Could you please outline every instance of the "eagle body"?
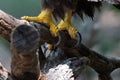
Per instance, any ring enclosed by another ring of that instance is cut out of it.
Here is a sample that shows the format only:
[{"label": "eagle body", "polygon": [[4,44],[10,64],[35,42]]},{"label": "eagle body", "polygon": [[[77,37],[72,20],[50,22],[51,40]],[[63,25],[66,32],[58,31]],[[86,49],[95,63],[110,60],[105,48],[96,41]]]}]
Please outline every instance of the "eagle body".
[{"label": "eagle body", "polygon": [[[100,10],[100,6],[101,7],[103,2],[107,2],[111,4],[120,9],[120,1],[118,0],[41,0],[42,9],[41,13],[37,16],[34,17],[24,16],[21,18],[28,21],[32,21],[46,23],[49,25],[52,23],[53,23],[51,17],[52,14],[56,20],[58,18],[64,19],[65,17],[66,12],[70,12],[73,14],[69,16],[71,16],[75,14],[78,14],[83,20],[83,15],[86,15],[92,18],[94,17],[94,15],[95,9],[96,9]],[[45,18],[46,15],[48,19],[49,18],[46,22],[45,20],[46,16]]]},{"label": "eagle body", "polygon": [[102,4],[100,1],[96,2],[92,2],[87,0],[42,0],[42,8],[44,9],[48,8],[52,10],[52,13],[55,18],[58,17],[62,19],[65,17],[65,12],[69,11],[70,10],[71,10],[73,14],[77,14],[82,18],[83,18],[83,14],[84,14],[92,18],[93,18],[95,10],[96,7],[96,9],[100,9],[100,8]]},{"label": "eagle body", "polygon": [[[78,41],[78,40],[81,41],[80,38],[80,36],[77,36],[77,33],[79,33],[73,26],[71,22],[71,19],[74,14],[75,14],[79,15],[81,19],[83,19],[83,15],[85,15],[93,19],[96,8],[98,10],[100,10],[101,5],[102,7],[102,2],[107,2],[111,4],[120,9],[120,1],[118,0],[41,0],[42,2],[42,10],[38,16],[33,17],[25,16],[21,18],[28,21],[41,22],[39,23],[44,23],[48,25],[49,25],[49,29],[51,33],[54,37],[58,36],[57,34],[59,30],[66,30],[72,39],[74,39]],[[52,19],[52,14],[53,16],[56,20],[59,18],[62,20],[58,23],[60,24],[55,25],[54,21]]]}]

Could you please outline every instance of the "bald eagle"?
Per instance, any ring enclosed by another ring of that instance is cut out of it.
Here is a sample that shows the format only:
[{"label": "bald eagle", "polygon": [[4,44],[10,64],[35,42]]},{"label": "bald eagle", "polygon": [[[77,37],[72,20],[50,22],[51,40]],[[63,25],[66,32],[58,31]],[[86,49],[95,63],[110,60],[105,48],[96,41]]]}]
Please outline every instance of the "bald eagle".
[{"label": "bald eagle", "polygon": [[[59,30],[66,30],[69,34],[72,39],[77,39],[76,32],[77,34],[77,30],[73,27],[71,23],[71,19],[74,14],[78,14],[80,17],[81,18],[83,19],[83,14],[84,14],[90,17],[91,18],[95,17],[94,16],[95,9],[98,9],[99,10],[102,5],[102,2],[107,2],[114,5],[115,7],[120,8],[119,2],[120,4],[119,0],[41,0],[42,2],[42,9],[41,13],[38,16],[34,17],[24,16],[21,18],[28,21],[32,21],[48,24],[49,26],[50,31],[53,36],[57,36],[58,29]],[[57,25],[56,26],[52,19],[52,15],[53,15],[55,19],[60,18],[61,20],[59,24]]]}]

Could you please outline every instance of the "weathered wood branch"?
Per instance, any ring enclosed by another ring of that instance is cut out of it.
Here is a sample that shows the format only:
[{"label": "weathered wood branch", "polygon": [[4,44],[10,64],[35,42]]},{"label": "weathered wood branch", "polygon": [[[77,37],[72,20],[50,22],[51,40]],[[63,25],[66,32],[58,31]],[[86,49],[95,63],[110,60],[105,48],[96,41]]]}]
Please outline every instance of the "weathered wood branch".
[{"label": "weathered wood branch", "polygon": [[5,78],[7,78],[9,74],[9,72],[5,69],[1,63],[0,64],[0,80],[5,80]]},{"label": "weathered wood branch", "polygon": [[[74,47],[74,43],[75,45],[76,41],[71,39],[70,38],[69,36],[68,33],[62,31],[61,35],[62,39],[62,42],[58,47],[63,49],[65,53],[68,58],[77,57],[81,57],[85,56],[85,57],[89,58],[90,61],[89,66],[95,70],[99,75],[99,80],[112,80],[111,75],[110,77],[111,72],[118,68],[120,68],[120,60],[118,59],[113,59],[105,57],[96,52],[92,50],[91,50],[82,44],[80,46],[76,47]],[[30,25],[28,22],[21,20],[16,19],[13,17],[12,17],[1,11],[0,12],[0,35],[4,38],[10,42],[11,41],[10,38],[10,34],[12,33],[12,29],[13,31],[16,25],[17,26],[21,24],[25,24]],[[39,45],[43,44],[45,42],[49,43],[56,44],[56,43],[58,40],[58,38],[56,38],[52,37],[52,36],[49,31],[48,27],[44,27],[46,26],[42,24],[38,24],[34,23],[31,25],[34,25],[39,31],[40,36],[40,40]],[[41,62],[41,57],[40,60]]]},{"label": "weathered wood branch", "polygon": [[[14,29],[12,33],[11,40],[11,74],[18,80],[38,80],[40,73],[39,61],[38,56],[38,50],[37,50],[39,46],[39,34],[34,27],[22,25],[23,26],[19,26]],[[25,31],[26,30],[28,31]]]},{"label": "weathered wood branch", "polygon": [[[72,57],[76,57],[80,56],[82,57],[84,56],[89,58],[90,59],[90,63],[89,66],[93,68],[99,75],[99,79],[102,80],[112,80],[111,75],[110,75],[112,71],[113,71],[118,68],[120,68],[120,59],[112,58],[108,58],[104,56],[103,56],[96,52],[92,50],[91,50],[84,45],[82,43],[80,46],[76,47],[74,47],[74,44],[77,42],[74,40],[70,39],[69,35],[65,32],[62,32],[61,35],[62,39],[62,43],[58,46],[63,49],[67,56],[67,57],[71,58]],[[47,34],[48,32],[48,36],[50,34],[48,30],[47,32],[47,30],[42,28],[44,26],[42,26],[39,28],[40,30],[40,34],[44,34],[42,33],[41,32],[42,31]],[[43,37],[41,37],[41,42],[42,40],[48,42],[49,42],[49,39],[53,36],[49,36],[48,38],[47,36],[47,39]],[[54,39],[53,37],[52,39]]]},{"label": "weathered wood branch", "polygon": [[[38,30],[40,30],[43,28],[39,29],[40,28],[36,25],[38,24],[32,24],[32,25],[28,23],[23,21],[24,22],[20,22],[22,23],[18,25],[13,24],[9,24],[9,26],[13,26],[13,25],[15,26],[10,29],[12,30],[9,30],[10,33],[6,35],[10,37],[9,38],[7,38],[5,37],[6,33],[4,33],[4,31],[1,33],[4,38],[9,41],[10,41],[11,45],[12,62],[11,63],[11,73],[8,75],[4,77],[3,77],[1,76],[4,76],[3,74],[4,70],[1,69],[1,75],[0,77],[3,79],[1,80],[7,79],[16,80],[37,80],[39,76],[40,69],[38,63],[39,63],[37,59],[38,59],[38,54],[36,54],[37,50],[39,46],[39,45],[43,44],[47,38],[46,39],[43,35],[39,35]],[[83,60],[81,59],[74,60],[70,59],[72,60],[67,60],[66,63],[56,66],[58,67],[53,68],[44,75],[40,75],[40,80],[50,80],[54,79],[55,74],[57,76],[55,77],[61,80],[67,80],[74,79],[73,74],[72,72],[76,72],[78,71],[73,71],[71,70],[76,70],[75,67],[76,69],[79,63],[80,65],[79,66],[81,70],[82,71],[85,66],[86,62],[85,61],[85,65],[83,61],[86,59]],[[51,42],[56,43],[53,41],[55,41],[58,39],[56,38],[52,39],[48,42]],[[2,25],[1,24],[1,28],[4,27],[6,28],[6,26]],[[44,37],[41,42],[41,39],[39,41],[39,38],[41,38],[43,37]],[[72,62],[78,62],[78,63],[77,65]],[[60,73],[58,72],[62,70],[63,72]],[[5,19],[3,21],[7,23],[7,21],[4,21]],[[11,19],[14,20],[18,20],[16,19]],[[46,30],[49,32],[47,28]],[[45,31],[41,31],[39,32],[43,32]],[[12,36],[10,35],[12,32]],[[60,78],[56,77],[59,76]],[[43,29],[45,29],[44,26]],[[11,36],[11,39],[8,39],[10,38]],[[2,68],[4,67],[2,66],[1,66]],[[54,72],[51,71],[55,70],[54,71]],[[13,18],[15,17],[10,17]],[[25,25],[20,25],[23,24]],[[51,34],[50,36],[52,37]],[[3,14],[5,14],[4,12]],[[40,42],[40,44],[38,43]],[[7,71],[6,73],[8,73]],[[51,74],[52,72],[52,76]],[[9,15],[8,16],[9,18]],[[48,37],[48,34],[47,35]],[[74,65],[76,66],[73,66]],[[59,70],[56,70],[57,69]]]},{"label": "weathered wood branch", "polygon": [[[112,80],[111,75],[112,71],[113,71],[118,68],[120,68],[120,59],[112,58],[108,58],[104,56],[103,56],[96,52],[92,50],[91,50],[84,45],[82,44],[76,48],[72,47],[73,45],[73,43],[74,45],[76,41],[70,39],[69,35],[67,33],[63,32],[62,33],[61,35],[63,40],[62,41],[61,45],[58,46],[61,47],[64,51],[66,53],[67,57],[74,57],[79,56],[83,57],[84,56],[90,59],[90,63],[89,66],[93,68],[98,74],[99,80]],[[47,39],[46,42],[48,42]]]},{"label": "weathered wood branch", "polygon": [[8,14],[7,14],[1,10],[0,11],[0,35],[8,41],[10,41],[10,35],[12,31],[15,27],[16,26],[22,24],[27,24],[29,23],[23,20],[19,20]]},{"label": "weathered wood branch", "polygon": [[[82,58],[74,58],[76,57],[65,60],[65,62],[61,64],[60,64],[57,66],[53,68],[49,68],[51,69],[47,72],[49,73],[43,74],[41,74],[39,80],[72,80],[76,80],[74,76],[76,75],[73,73],[77,72],[80,74],[84,69],[85,68],[87,64],[86,62],[88,62],[88,59],[84,57]],[[0,80],[37,80],[39,79],[36,79],[35,75],[33,74],[28,74],[30,73],[25,74],[19,78],[14,76],[12,76],[14,75],[10,73],[5,69],[4,68],[1,64],[0,67]],[[17,69],[17,71],[19,70],[21,69]],[[76,67],[79,67],[79,69],[78,68]],[[23,67],[22,69],[24,69]],[[77,71],[79,70],[79,72]]]}]

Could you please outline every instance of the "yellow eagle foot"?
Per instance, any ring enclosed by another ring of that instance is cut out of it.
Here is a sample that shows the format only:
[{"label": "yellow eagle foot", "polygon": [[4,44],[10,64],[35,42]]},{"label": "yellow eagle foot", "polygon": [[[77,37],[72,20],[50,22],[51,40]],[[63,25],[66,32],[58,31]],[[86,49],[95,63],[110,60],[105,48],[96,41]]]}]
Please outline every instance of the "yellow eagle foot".
[{"label": "yellow eagle foot", "polygon": [[52,13],[50,9],[46,9],[42,11],[38,16],[34,17],[24,16],[20,18],[24,20],[31,21],[40,23],[44,23],[48,25],[50,29],[51,34],[55,37],[57,36],[57,28],[54,23],[52,19]]},{"label": "yellow eagle foot", "polygon": [[61,20],[61,21],[58,25],[58,30],[66,30],[69,34],[71,38],[76,40],[77,38],[76,34],[77,30],[71,25],[71,23]]},{"label": "yellow eagle foot", "polygon": [[74,28],[70,22],[65,21],[61,20],[61,21],[58,25],[58,30],[66,30],[72,39],[78,40],[77,41],[77,42],[75,46],[76,46],[76,47],[80,45],[82,39],[81,38],[81,34]]}]

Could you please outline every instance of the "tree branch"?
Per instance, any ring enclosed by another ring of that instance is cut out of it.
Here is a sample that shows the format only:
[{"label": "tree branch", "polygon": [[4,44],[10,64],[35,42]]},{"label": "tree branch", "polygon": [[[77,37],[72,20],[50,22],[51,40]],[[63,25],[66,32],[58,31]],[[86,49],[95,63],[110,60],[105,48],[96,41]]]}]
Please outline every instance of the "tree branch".
[{"label": "tree branch", "polygon": [[[11,74],[18,80],[38,80],[40,73],[39,61],[38,56],[38,50],[37,50],[39,46],[39,34],[34,27],[31,26],[21,25],[19,26],[18,26],[13,30],[11,38],[11,47],[10,45],[11,49]],[[29,35],[31,36],[28,36]]]},{"label": "tree branch", "polygon": [[[72,40],[66,32],[62,31],[61,36],[62,38],[62,42],[58,47],[64,50],[65,53],[68,58],[77,57],[81,57],[85,56],[85,57],[89,58],[90,61],[89,66],[95,70],[99,75],[99,80],[112,80],[111,75],[110,77],[111,72],[118,68],[120,68],[120,60],[118,59],[113,59],[105,57],[96,52],[92,50],[91,50],[82,44],[77,47],[74,47],[74,44],[77,42],[74,40]],[[1,11],[0,12],[0,35],[4,38],[10,42],[11,41],[10,39],[10,35],[12,31],[15,27],[16,26],[17,26],[21,24],[25,24],[30,25],[28,22],[21,20],[16,19],[13,17]],[[32,25],[38,29],[39,31],[40,37],[40,41],[39,45],[44,44],[42,43],[48,42],[46,43],[56,44],[58,40],[58,38],[56,38],[52,37],[52,36],[49,31],[48,27],[44,27],[46,26],[42,24],[33,23]]]},{"label": "tree branch", "polygon": [[0,11],[0,35],[8,41],[10,41],[10,35],[12,31],[15,27],[16,26],[20,25],[21,24],[30,24],[28,22],[23,20],[19,20],[12,16],[7,14],[1,10]]}]

